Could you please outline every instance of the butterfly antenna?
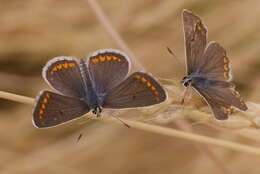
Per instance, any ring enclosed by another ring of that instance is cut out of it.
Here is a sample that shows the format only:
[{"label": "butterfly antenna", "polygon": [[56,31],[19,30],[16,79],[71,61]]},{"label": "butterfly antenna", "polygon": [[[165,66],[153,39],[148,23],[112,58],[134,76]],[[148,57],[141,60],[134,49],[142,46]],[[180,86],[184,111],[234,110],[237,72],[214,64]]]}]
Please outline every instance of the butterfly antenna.
[{"label": "butterfly antenna", "polygon": [[183,65],[179,60],[175,54],[173,50],[172,52],[172,48],[171,50],[168,46],[166,48],[169,53],[170,54],[171,54],[179,65],[183,66]]},{"label": "butterfly antenna", "polygon": [[130,125],[129,125],[119,118],[112,115],[112,117],[113,117],[118,120],[122,123],[128,128],[130,128]]},{"label": "butterfly antenna", "polygon": [[83,135],[81,132],[77,139],[77,142],[79,142]]}]

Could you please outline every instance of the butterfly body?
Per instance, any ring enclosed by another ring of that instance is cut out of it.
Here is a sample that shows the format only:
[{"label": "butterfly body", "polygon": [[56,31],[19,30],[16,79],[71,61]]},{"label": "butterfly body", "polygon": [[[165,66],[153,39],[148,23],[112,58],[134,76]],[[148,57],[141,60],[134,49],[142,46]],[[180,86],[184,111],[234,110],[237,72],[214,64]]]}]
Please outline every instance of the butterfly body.
[{"label": "butterfly body", "polygon": [[78,118],[91,110],[96,116],[100,116],[103,108],[120,109],[149,106],[160,103],[166,100],[166,93],[159,83],[149,74],[141,72],[136,72],[128,75],[130,68],[130,62],[127,56],[122,52],[112,49],[103,49],[95,52],[86,59],[78,59],[71,57],[58,57],[54,58],[47,63],[43,69],[42,76],[49,85],[60,93],[60,94],[45,90],[41,91],[37,98],[33,113],[33,124],[39,128],[44,128],[59,125]]},{"label": "butterfly body", "polygon": [[101,112],[102,108],[101,109],[102,102],[101,98],[99,98],[97,93],[94,87],[93,82],[90,77],[89,72],[89,71],[85,62],[83,59],[80,59],[79,63],[79,67],[81,76],[83,82],[83,86],[84,88],[85,94],[82,99],[83,99],[86,104],[88,104],[90,110],[93,110],[93,113],[97,114],[98,117],[100,112]]},{"label": "butterfly body", "polygon": [[187,72],[187,76],[184,77],[181,82],[185,87],[191,87],[197,91],[205,100],[211,108],[213,112],[215,117],[219,120],[227,119],[234,107],[244,111],[248,108],[239,93],[235,90],[235,86],[231,83],[232,77],[230,63],[228,56],[227,58],[226,50],[218,43],[214,41],[207,42],[207,28],[202,22],[199,16],[195,15],[191,12],[187,10],[183,10],[183,19],[185,42],[186,58]]}]

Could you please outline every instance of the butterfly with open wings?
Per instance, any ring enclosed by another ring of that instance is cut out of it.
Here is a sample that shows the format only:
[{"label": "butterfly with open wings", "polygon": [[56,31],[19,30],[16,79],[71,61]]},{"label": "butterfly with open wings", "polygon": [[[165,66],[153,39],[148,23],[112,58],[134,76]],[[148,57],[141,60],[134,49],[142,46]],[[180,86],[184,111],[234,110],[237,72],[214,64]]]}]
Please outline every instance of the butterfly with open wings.
[{"label": "butterfly with open wings", "polygon": [[52,127],[72,120],[78,118],[91,110],[95,114],[99,117],[103,107],[104,108],[119,109],[149,106],[160,103],[166,100],[166,93],[160,84],[149,74],[141,72],[135,72],[128,76],[130,68],[130,62],[127,56],[123,53],[117,50],[111,49],[103,49],[95,52],[86,59],[78,59],[71,57],[58,57],[54,58],[47,63],[43,69],[42,75],[47,83],[61,94],[59,94],[45,90],[41,91],[36,101],[36,105],[33,112],[33,122],[35,126],[39,128]]},{"label": "butterfly with open wings", "polygon": [[195,89],[205,100],[211,108],[214,114],[215,118],[219,120],[223,120],[227,119],[232,112],[235,107],[243,111],[247,110],[247,107],[241,96],[239,94],[235,89],[235,86],[231,82],[232,77],[231,72],[230,61],[226,53],[226,50],[218,43],[214,41],[207,42],[207,29],[198,16],[187,10],[184,10],[182,15],[183,19],[185,41],[186,55],[186,63],[187,75],[182,79],[181,83],[186,87],[191,87]]}]

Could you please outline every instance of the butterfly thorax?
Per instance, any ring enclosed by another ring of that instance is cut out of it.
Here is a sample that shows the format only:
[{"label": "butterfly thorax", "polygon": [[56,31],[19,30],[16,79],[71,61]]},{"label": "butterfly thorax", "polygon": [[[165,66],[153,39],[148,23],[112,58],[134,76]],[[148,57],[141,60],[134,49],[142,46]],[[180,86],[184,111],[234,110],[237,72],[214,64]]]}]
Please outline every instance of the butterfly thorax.
[{"label": "butterfly thorax", "polygon": [[200,74],[191,74],[189,75],[184,77],[181,81],[181,82],[185,87],[192,86],[197,86],[201,88],[208,88],[211,84],[211,80],[207,79],[207,78]]},{"label": "butterfly thorax", "polygon": [[234,88],[234,85],[232,83],[225,81],[211,79],[202,74],[191,74],[189,75],[184,77],[181,82],[185,87],[192,86],[194,86],[203,89],[208,89],[216,87],[227,88]]},{"label": "butterfly thorax", "polygon": [[92,112],[98,116],[99,116],[102,110],[102,106],[101,108],[102,103],[97,95],[96,91],[93,86],[91,79],[89,75],[89,72],[87,67],[83,59],[81,59],[79,65],[81,74],[83,81],[83,83],[85,91],[85,95],[83,99],[88,105],[90,109],[94,109],[93,110]]}]

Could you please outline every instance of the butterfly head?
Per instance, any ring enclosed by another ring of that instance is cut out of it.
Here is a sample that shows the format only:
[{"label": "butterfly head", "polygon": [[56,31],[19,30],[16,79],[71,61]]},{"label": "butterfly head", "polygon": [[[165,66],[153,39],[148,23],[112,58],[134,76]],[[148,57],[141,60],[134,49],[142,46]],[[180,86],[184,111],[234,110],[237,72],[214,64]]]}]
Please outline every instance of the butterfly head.
[{"label": "butterfly head", "polygon": [[101,106],[95,106],[92,112],[94,114],[98,117],[101,116],[102,108]]},{"label": "butterfly head", "polygon": [[185,76],[181,81],[181,82],[184,86],[185,87],[191,86],[190,85],[192,81],[192,78],[188,76]]}]

